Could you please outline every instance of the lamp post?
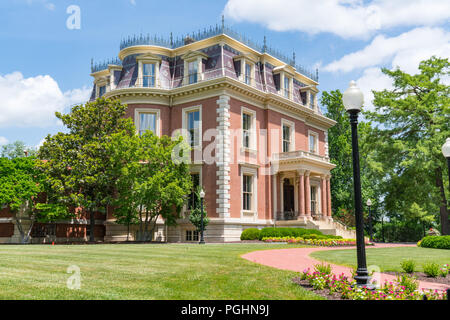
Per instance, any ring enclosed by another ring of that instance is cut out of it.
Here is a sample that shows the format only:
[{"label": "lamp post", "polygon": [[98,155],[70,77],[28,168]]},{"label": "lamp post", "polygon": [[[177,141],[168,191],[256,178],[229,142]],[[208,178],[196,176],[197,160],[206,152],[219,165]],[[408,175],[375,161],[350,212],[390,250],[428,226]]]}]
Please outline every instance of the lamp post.
[{"label": "lamp post", "polygon": [[365,246],[364,231],[364,226],[362,210],[361,185],[360,178],[360,171],[359,154],[357,129],[358,119],[358,115],[364,102],[364,98],[363,94],[357,86],[355,81],[351,81],[349,87],[343,94],[343,103],[346,110],[349,113],[351,126],[352,138],[353,168],[354,190],[355,211],[356,229],[357,261],[358,267],[356,271],[355,279],[358,286],[365,286],[370,289],[374,289],[374,286],[370,284],[370,277],[367,270]]},{"label": "lamp post", "polygon": [[373,235],[372,224],[371,207],[372,203],[370,199],[368,199],[366,203],[368,207],[369,211],[369,227],[370,237],[370,241],[373,242]]},{"label": "lamp post", "polygon": [[200,192],[201,210],[201,236],[199,244],[205,244],[204,237],[204,221],[203,223],[204,217],[203,200],[205,196],[205,193],[203,189]]}]

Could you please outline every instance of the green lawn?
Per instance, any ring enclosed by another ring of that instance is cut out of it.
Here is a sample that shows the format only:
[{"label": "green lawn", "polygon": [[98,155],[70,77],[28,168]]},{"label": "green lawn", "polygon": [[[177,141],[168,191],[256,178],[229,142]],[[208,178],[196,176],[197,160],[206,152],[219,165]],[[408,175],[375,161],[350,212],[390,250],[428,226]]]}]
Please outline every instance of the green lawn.
[{"label": "green lawn", "polygon": [[[64,245],[0,246],[0,299],[190,299],[324,299],[291,282],[296,273],[259,265],[240,258],[241,254],[256,250],[295,247],[291,245],[251,244],[209,244],[202,246],[195,244],[124,244],[116,245],[107,244],[103,245],[86,245],[74,246]],[[81,271],[81,290],[69,290],[66,285],[67,280],[72,274],[67,274],[67,268],[71,265],[77,265]]]},{"label": "green lawn", "polygon": [[[366,248],[367,266],[376,265],[380,267],[381,271],[402,271],[400,264],[403,259],[411,259],[415,261],[417,271],[423,271],[423,264],[430,262],[434,262],[442,265],[445,264],[450,264],[450,250],[424,248],[418,247],[398,247],[394,248]],[[356,259],[356,249],[352,249],[350,250],[337,250],[321,251],[312,253],[311,256],[319,260],[330,262],[336,264],[343,265],[356,268],[357,264]]]}]

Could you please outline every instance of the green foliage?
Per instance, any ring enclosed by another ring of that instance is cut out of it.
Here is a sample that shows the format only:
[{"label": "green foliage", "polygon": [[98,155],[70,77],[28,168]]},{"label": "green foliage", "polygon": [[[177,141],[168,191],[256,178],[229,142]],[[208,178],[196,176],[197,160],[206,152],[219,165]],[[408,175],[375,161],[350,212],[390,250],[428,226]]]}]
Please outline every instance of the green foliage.
[{"label": "green foliage", "polygon": [[192,187],[192,183],[187,163],[174,161],[173,155],[178,145],[185,143],[181,137],[176,141],[166,136],[160,138],[149,131],[140,136],[125,131],[112,134],[106,150],[110,157],[110,161],[106,171],[107,180],[114,182],[114,197],[109,198],[115,208],[114,214],[119,222],[127,225],[134,224],[140,225],[136,240],[147,241],[151,240],[158,216],[162,217],[167,225],[174,225]]},{"label": "green foliage", "polygon": [[241,234],[240,239],[243,240],[258,240],[260,235],[260,230],[256,228],[247,228],[249,229],[245,229]]},{"label": "green foliage", "polygon": [[431,262],[423,265],[423,269],[425,274],[430,277],[432,277],[434,278],[438,276],[440,272],[440,268],[439,264],[432,262]]},{"label": "green foliage", "polygon": [[419,67],[420,74],[410,75],[398,69],[392,71],[383,68],[383,72],[393,80],[393,89],[374,92],[374,111],[368,111],[363,114],[374,126],[370,131],[365,142],[370,149],[374,150],[372,159],[379,169],[377,181],[381,181],[381,187],[384,198],[383,208],[392,221],[425,224],[439,220],[444,234],[448,234],[448,212],[446,200],[448,196],[446,184],[447,168],[446,160],[442,155],[440,148],[450,134],[450,87],[442,80],[449,76],[450,66],[448,59],[441,59],[433,57],[428,60],[422,62]]},{"label": "green foliage", "polygon": [[[201,199],[200,195],[202,188],[201,186],[198,186],[194,193],[194,197],[196,198],[196,201],[194,201],[195,207],[191,209],[189,216],[189,221],[195,226],[197,231],[201,233],[202,221],[201,223],[202,218],[201,207]],[[206,202],[204,202],[203,205],[203,230],[205,230],[210,221],[207,215]]]},{"label": "green foliage", "polygon": [[305,235],[315,234],[318,235],[323,235],[320,231],[312,229],[296,228],[279,228],[267,227],[269,228],[265,228],[261,229],[259,237],[260,241],[262,238],[281,237],[303,237],[303,239]]},{"label": "green foliage", "polygon": [[[120,132],[131,137],[136,132],[131,119],[124,117],[127,107],[116,100],[106,100],[102,98],[95,101],[73,107],[70,113],[63,115],[57,112],[56,115],[68,129],[67,133],[60,132],[52,136],[48,136],[39,151],[39,159],[47,160],[39,164],[46,176],[46,183],[57,196],[59,203],[69,206],[81,207],[90,212],[103,208],[111,202],[111,198],[114,193],[115,182],[111,175],[105,174],[111,165],[111,155],[108,147],[113,134]],[[94,228],[94,215],[91,213],[91,228]],[[95,232],[91,229],[91,241]]]},{"label": "green foliage", "polygon": [[407,260],[403,260],[400,264],[404,272],[408,273],[412,273],[416,270],[415,269],[416,264],[414,260],[408,259]]},{"label": "green foliage", "polygon": [[396,280],[397,284],[401,287],[405,287],[405,291],[410,294],[417,290],[419,287],[419,283],[416,277],[415,277],[408,275],[403,274],[398,276],[397,276]]},{"label": "green foliage", "polygon": [[421,243],[421,247],[427,248],[444,249],[450,249],[450,236],[427,236],[422,239]]},{"label": "green foliage", "polygon": [[[0,157],[4,157],[12,159],[17,158],[22,158],[28,156],[32,156],[30,157],[36,156],[37,152],[34,148],[27,148],[24,142],[20,141],[15,141],[15,142],[5,145],[3,145],[0,153]],[[27,153],[24,152],[26,151]]]},{"label": "green foliage", "polygon": [[323,274],[331,274],[332,268],[330,264],[320,263],[322,264],[318,264],[314,265],[314,267],[315,271],[320,273]]}]

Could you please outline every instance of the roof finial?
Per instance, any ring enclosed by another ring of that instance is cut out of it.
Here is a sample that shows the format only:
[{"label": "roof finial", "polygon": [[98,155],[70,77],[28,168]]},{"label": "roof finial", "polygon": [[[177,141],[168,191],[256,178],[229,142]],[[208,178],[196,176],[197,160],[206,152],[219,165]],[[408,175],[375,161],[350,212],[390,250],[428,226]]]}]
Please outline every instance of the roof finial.
[{"label": "roof finial", "polygon": [[91,72],[93,72],[93,58],[91,58]]},{"label": "roof finial", "polygon": [[173,34],[171,31],[170,36],[170,44],[172,48],[173,46]]},{"label": "roof finial", "polygon": [[320,80],[319,79],[319,72],[317,67],[316,69],[316,81]]},{"label": "roof finial", "polygon": [[294,50],[293,52],[293,63],[294,67],[296,63],[296,55]]},{"label": "roof finial", "polygon": [[225,24],[224,15],[222,15],[222,34],[224,32]]},{"label": "roof finial", "polygon": [[264,36],[264,39],[263,52],[266,52],[267,48],[267,45],[266,36]]}]

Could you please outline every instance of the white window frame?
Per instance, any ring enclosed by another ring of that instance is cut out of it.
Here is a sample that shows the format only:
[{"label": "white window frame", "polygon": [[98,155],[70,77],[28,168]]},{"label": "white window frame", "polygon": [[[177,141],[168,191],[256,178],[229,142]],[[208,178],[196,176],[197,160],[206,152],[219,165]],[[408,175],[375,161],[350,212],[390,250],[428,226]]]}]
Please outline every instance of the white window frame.
[{"label": "white window frame", "polygon": [[[295,151],[295,123],[286,119],[282,118],[281,121],[281,152],[287,152]],[[290,127],[290,142],[289,149],[288,151],[284,151],[283,149],[284,143],[284,134],[283,127],[286,126]]]},{"label": "white window frame", "polygon": [[[188,242],[198,242],[200,238],[200,234],[197,230],[191,229],[185,229],[185,241]],[[188,233],[192,233],[191,236],[192,239],[190,240],[188,240]],[[195,235],[198,238],[196,239],[195,240]],[[197,233],[196,235],[194,234]]]},{"label": "white window frame", "polygon": [[[141,85],[142,83],[142,87],[147,88],[153,88],[157,87],[157,82],[156,73],[157,67],[155,62],[144,62],[146,61],[142,62],[142,74],[141,76],[142,80]],[[152,77],[146,76],[144,74],[144,65],[153,65],[154,67],[154,72]],[[152,78],[153,76],[153,86],[144,86],[144,78]]]},{"label": "white window frame", "polygon": [[[183,135],[191,148],[194,149],[202,149],[203,136],[202,123],[202,105],[196,105],[198,106],[194,106],[183,108],[182,113],[182,121]],[[188,128],[188,113],[195,112],[195,111],[199,111],[199,143],[198,145],[190,146],[190,139]]]},{"label": "white window frame", "polygon": [[155,66],[155,74],[154,72],[155,83],[154,87],[144,87],[145,88],[159,88],[160,86],[159,75],[159,71],[162,59],[157,56],[152,54],[145,54],[141,56],[139,56],[135,59],[138,61],[138,75],[137,82],[136,82],[138,87],[143,87],[143,69],[143,64],[154,64]]},{"label": "white window frame", "polygon": [[143,113],[149,113],[156,114],[156,125],[155,130],[156,130],[155,134],[159,137],[161,137],[162,133],[161,132],[161,113],[160,109],[148,108],[136,108],[135,110],[134,121],[137,132],[138,136],[139,135],[140,129],[140,114]]},{"label": "white window frame", "polygon": [[[319,135],[317,132],[310,130],[308,130],[308,152],[315,154],[319,154]],[[310,144],[310,136],[314,136],[315,144],[315,150],[313,151],[311,151]]]},{"label": "white window frame", "polygon": [[[256,152],[257,148],[256,126],[256,111],[252,110],[243,106],[241,108],[241,150],[243,151],[252,152]],[[250,132],[249,147],[244,147],[243,123],[243,117],[244,113],[251,116],[251,127]]]},{"label": "white window frame", "polygon": [[[241,218],[246,219],[250,219],[257,220],[258,204],[258,190],[257,186],[258,182],[258,169],[254,167],[245,166],[244,164],[240,164],[240,177],[241,203],[240,208],[241,206]],[[243,207],[244,192],[243,189],[244,175],[252,177],[252,193],[251,206],[251,210],[244,210]]]},{"label": "white window frame", "polygon": [[[315,199],[316,205],[316,209],[315,214],[321,214],[322,212],[321,207],[322,209],[322,189],[320,181],[314,180],[316,179],[311,179],[310,182],[310,187],[315,187],[316,189],[316,201]],[[312,193],[310,196],[310,207],[312,210]]]}]

